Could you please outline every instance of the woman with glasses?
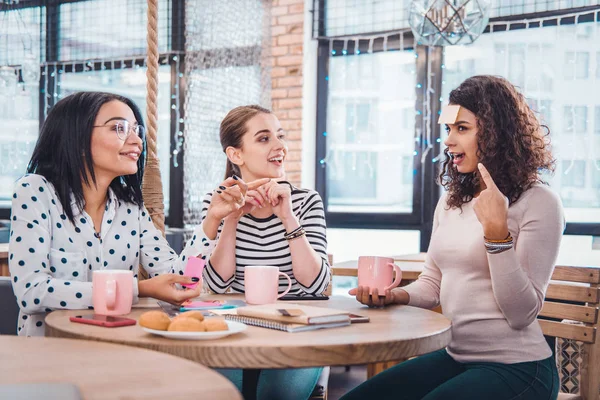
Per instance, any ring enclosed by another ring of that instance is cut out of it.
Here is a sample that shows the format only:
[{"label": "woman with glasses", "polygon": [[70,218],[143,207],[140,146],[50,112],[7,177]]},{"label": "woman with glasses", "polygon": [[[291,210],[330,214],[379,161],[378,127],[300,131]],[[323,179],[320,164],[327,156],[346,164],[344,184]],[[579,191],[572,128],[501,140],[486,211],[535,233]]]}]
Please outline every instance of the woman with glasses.
[{"label": "woman with glasses", "polygon": [[[44,123],[25,176],[16,182],[13,196],[9,263],[14,291],[21,309],[18,326],[18,335],[35,336],[44,334],[44,318],[47,312],[57,309],[73,309],[92,308],[92,271],[112,269],[132,270],[134,274],[134,302],[139,297],[152,297],[177,304],[199,295],[199,289],[178,289],[175,284],[191,283],[199,279],[182,276],[187,257],[208,255],[215,245],[199,225],[181,255],[177,256],[154,225],[143,204],[141,186],[145,161],[145,137],[142,116],[137,106],[127,98],[109,93],[80,92],[60,100],[50,111]],[[232,193],[229,198],[215,205],[217,214],[243,203],[243,193]],[[152,279],[137,281],[137,274],[140,264]]]}]

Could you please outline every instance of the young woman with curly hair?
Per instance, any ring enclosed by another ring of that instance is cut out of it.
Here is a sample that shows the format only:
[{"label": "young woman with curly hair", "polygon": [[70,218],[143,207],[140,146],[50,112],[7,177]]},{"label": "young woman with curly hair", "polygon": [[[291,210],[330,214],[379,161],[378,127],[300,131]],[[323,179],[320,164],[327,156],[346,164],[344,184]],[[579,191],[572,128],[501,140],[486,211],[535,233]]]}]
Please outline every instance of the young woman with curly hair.
[{"label": "young woman with curly hair", "polygon": [[343,399],[375,398],[384,399],[556,399],[559,385],[555,361],[536,318],[541,309],[557,255],[564,226],[564,218],[560,199],[541,181],[541,171],[552,171],[554,161],[550,152],[547,127],[541,126],[523,96],[506,79],[490,76],[473,76],[450,93],[449,102],[456,115],[447,123],[446,158],[441,170],[441,183],[447,190],[440,200],[434,214],[433,232],[423,272],[415,283],[380,294],[375,289],[370,296],[367,286],[351,290],[359,301],[370,306],[405,305],[430,308],[441,305],[444,313],[452,322],[452,338],[447,348],[405,362],[383,372],[348,393]]}]

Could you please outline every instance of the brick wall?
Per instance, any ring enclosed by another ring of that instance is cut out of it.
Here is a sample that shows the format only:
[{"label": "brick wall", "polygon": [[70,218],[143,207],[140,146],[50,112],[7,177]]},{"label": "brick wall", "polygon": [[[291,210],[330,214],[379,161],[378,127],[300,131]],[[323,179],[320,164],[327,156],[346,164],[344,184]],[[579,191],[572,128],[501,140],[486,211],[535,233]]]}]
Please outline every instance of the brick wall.
[{"label": "brick wall", "polygon": [[272,42],[272,109],[281,122],[283,128],[287,134],[289,150],[286,162],[287,179],[299,187],[301,180],[301,153],[302,117],[303,51],[304,29],[304,0],[272,0],[271,16]]}]

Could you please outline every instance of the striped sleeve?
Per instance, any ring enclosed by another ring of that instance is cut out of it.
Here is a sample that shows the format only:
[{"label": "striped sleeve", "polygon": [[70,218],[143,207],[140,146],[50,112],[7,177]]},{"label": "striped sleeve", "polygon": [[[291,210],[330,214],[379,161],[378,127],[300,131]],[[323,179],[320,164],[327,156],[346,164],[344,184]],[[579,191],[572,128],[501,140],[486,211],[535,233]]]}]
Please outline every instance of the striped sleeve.
[{"label": "striped sleeve", "polygon": [[305,286],[298,282],[298,283],[307,293],[316,294],[320,294],[324,292],[330,284],[331,276],[331,268],[328,261],[327,251],[326,224],[323,203],[319,194],[315,191],[309,190],[303,203],[300,208],[299,221],[306,233],[306,236],[311,246],[321,258],[321,269],[317,277],[309,286]]},{"label": "striped sleeve", "polygon": [[[205,255],[206,265],[203,272],[203,278],[204,282],[213,293],[221,294],[226,293],[234,280],[235,273],[230,279],[226,281],[216,272],[210,260],[210,255]],[[212,193],[207,193],[204,197],[201,212],[201,221],[203,222],[206,217],[209,205],[212,197]],[[218,229],[217,236],[214,242],[217,243],[223,226],[221,224]]]}]

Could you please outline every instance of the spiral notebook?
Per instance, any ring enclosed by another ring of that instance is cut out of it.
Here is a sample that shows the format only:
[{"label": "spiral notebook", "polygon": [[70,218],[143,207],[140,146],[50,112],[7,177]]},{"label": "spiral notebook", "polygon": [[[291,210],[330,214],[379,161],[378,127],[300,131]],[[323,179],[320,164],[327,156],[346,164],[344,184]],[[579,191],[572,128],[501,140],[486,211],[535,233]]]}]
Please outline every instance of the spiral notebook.
[{"label": "spiral notebook", "polygon": [[244,323],[244,324],[266,328],[289,332],[293,333],[321,329],[341,327],[350,325],[350,319],[340,322],[313,324],[305,324],[289,323],[278,321],[269,320],[261,318],[245,316],[234,314],[222,314],[225,318],[225,319]]}]

